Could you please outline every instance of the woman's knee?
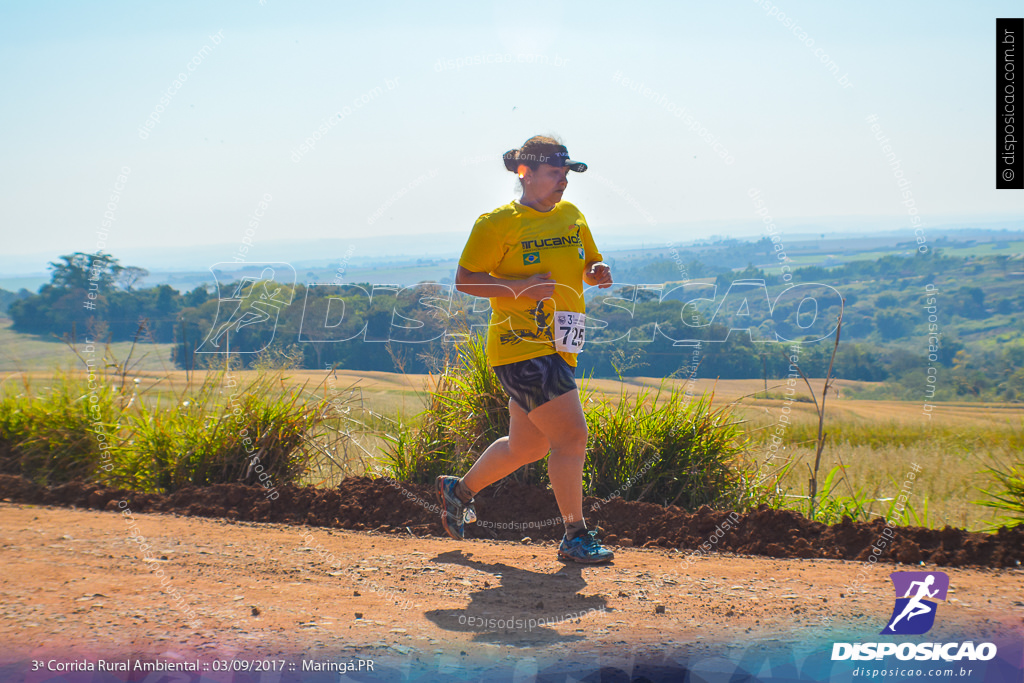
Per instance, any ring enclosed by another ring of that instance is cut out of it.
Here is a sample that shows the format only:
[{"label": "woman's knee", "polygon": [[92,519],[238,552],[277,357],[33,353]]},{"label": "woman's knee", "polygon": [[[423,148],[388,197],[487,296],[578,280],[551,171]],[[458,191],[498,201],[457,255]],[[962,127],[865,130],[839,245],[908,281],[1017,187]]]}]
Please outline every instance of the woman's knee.
[{"label": "woman's knee", "polygon": [[567,424],[555,435],[550,438],[552,450],[567,451],[576,451],[583,453],[586,448],[588,437],[588,430],[585,422],[575,425]]},{"label": "woman's knee", "polygon": [[546,456],[551,447],[547,440],[543,438],[535,439],[527,439],[523,438],[517,439],[510,438],[509,444],[511,453],[524,464],[528,464],[539,460]]}]

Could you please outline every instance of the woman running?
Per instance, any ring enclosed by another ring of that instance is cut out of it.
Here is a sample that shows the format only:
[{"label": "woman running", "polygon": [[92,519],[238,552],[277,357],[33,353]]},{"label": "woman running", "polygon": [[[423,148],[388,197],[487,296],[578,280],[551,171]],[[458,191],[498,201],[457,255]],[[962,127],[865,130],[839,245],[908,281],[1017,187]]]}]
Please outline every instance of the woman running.
[{"label": "woman running", "polygon": [[562,200],[569,170],[584,172],[587,164],[571,160],[565,147],[550,137],[534,136],[519,149],[504,153],[505,167],[520,177],[522,197],[478,218],[460,259],[454,283],[459,292],[489,298],[492,311],[486,343],[487,358],[511,399],[509,435],[492,442],[463,477],[441,476],[435,481],[445,531],[455,539],[464,539],[464,524],[477,519],[472,504],[476,492],[549,453],[548,473],[566,531],[557,552],[560,558],[589,564],[613,559],[613,553],[600,545],[596,531],[588,531],[583,515],[582,475],[587,441],[587,427],[575,381],[576,356],[584,342],[585,307],[582,283],[607,289],[612,283],[610,268],[602,260],[583,215],[573,204]]}]

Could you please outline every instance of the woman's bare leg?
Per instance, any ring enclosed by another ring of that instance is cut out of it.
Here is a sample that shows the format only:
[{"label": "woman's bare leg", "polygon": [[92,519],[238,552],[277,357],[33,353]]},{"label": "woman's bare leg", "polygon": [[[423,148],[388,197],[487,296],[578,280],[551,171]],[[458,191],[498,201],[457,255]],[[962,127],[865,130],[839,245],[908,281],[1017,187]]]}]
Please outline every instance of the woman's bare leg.
[{"label": "woman's bare leg", "polygon": [[550,445],[550,456],[548,460],[548,474],[562,517],[566,524],[580,524],[584,521],[582,505],[582,476],[585,457],[588,432],[578,390],[573,390],[539,406],[529,413],[528,417],[540,434],[544,436]]},{"label": "woman's bare leg", "polygon": [[474,494],[525,465],[543,458],[549,452],[548,473],[563,522],[581,529],[584,522],[582,503],[582,477],[587,441],[587,428],[578,391],[573,390],[537,407],[528,414],[513,400],[510,401],[510,435],[497,440],[488,447],[462,479],[462,483]]},{"label": "woman's bare leg", "polygon": [[509,401],[510,418],[509,435],[498,439],[489,446],[462,478],[463,484],[474,494],[527,464],[540,460],[548,453],[550,446],[547,438],[534,424],[523,408],[518,405],[513,399]]}]

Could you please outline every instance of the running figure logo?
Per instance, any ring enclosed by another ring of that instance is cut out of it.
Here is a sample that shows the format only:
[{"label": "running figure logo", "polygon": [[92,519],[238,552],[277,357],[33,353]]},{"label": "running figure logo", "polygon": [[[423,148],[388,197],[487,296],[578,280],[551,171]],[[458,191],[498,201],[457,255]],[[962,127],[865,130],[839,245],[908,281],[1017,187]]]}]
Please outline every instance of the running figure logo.
[{"label": "running figure logo", "polygon": [[[237,353],[256,353],[266,348],[272,342],[280,311],[292,302],[295,285],[295,272],[288,263],[245,264],[249,266],[265,264],[259,277],[245,276],[232,283],[222,283],[218,275],[224,274],[217,266],[228,264],[215,264],[211,269],[217,282],[219,304],[216,318],[207,337],[197,349],[195,353],[226,353],[230,351]],[[269,332],[269,337],[260,349],[249,349],[229,348],[229,337],[247,327]],[[284,279],[284,284],[279,283],[279,279]],[[233,291],[229,296],[225,291]]]},{"label": "running figure logo", "polygon": [[896,592],[895,606],[887,626],[881,633],[886,634],[917,635],[926,633],[933,625],[938,604],[929,598],[945,601],[949,586],[949,578],[944,572],[895,572],[890,575]]}]

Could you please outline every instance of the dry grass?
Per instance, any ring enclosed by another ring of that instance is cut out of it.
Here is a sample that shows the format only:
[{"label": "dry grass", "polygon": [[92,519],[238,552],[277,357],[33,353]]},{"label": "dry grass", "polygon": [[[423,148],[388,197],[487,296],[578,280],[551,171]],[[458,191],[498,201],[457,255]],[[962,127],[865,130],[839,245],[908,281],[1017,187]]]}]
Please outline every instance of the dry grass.
[{"label": "dry grass", "polygon": [[[869,510],[883,515],[905,482],[913,464],[922,467],[912,484],[909,502],[918,518],[929,527],[955,526],[975,530],[987,528],[998,514],[994,510],[974,504],[992,481],[982,470],[1011,461],[1024,449],[1024,409],[1000,404],[936,404],[929,419],[919,403],[857,400],[836,400],[830,396],[825,427],[827,438],[819,477],[836,466],[845,466],[845,480],[837,491],[848,496],[856,490],[877,502]],[[778,457],[796,463],[783,485],[794,496],[806,495],[810,467],[813,463],[817,418],[812,403],[790,403],[790,425],[780,422],[785,401],[747,400],[742,411],[753,443],[746,456],[751,463],[768,460],[769,437],[783,427],[783,444]]]},{"label": "dry grass", "polygon": [[[917,517],[928,526],[938,528],[946,525],[977,530],[987,527],[996,516],[995,511],[972,503],[982,497],[979,489],[990,484],[989,478],[980,472],[992,458],[989,452],[952,451],[938,443],[891,447],[880,450],[869,446],[854,446],[845,443],[825,448],[822,459],[821,476],[837,465],[845,465],[847,481],[839,484],[838,491],[840,495],[850,495],[850,487],[875,502],[867,510],[876,514],[884,515],[906,481],[912,465],[916,464],[921,467],[910,487],[909,505]],[[790,447],[781,450],[782,456],[799,463],[783,485],[793,496],[806,496],[808,466],[813,464],[815,449],[811,447]],[[764,450],[748,454],[748,458],[762,462],[768,457]]]}]

